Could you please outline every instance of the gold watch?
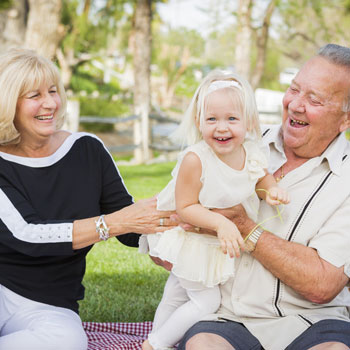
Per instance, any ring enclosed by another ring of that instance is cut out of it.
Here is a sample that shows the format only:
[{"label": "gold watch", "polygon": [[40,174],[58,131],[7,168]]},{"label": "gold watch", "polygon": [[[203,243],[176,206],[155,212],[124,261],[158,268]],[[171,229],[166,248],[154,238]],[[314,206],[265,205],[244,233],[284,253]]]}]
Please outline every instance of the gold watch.
[{"label": "gold watch", "polygon": [[254,230],[249,236],[245,243],[245,251],[249,253],[251,253],[255,250],[257,242],[264,231],[265,230],[258,226]]}]

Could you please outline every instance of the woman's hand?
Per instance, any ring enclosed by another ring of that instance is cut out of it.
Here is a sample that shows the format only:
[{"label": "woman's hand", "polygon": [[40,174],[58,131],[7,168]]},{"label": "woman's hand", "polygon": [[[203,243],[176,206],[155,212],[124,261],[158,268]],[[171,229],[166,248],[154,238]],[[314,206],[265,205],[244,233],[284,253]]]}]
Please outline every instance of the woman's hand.
[{"label": "woman's hand", "polygon": [[175,213],[172,211],[160,211],[156,209],[157,201],[155,197],[152,198],[141,200],[112,214],[106,215],[106,220],[107,224],[110,228],[110,232],[114,235],[122,234],[131,232],[145,234],[160,232],[170,229],[178,225],[178,221],[174,218],[170,219],[170,216]]}]

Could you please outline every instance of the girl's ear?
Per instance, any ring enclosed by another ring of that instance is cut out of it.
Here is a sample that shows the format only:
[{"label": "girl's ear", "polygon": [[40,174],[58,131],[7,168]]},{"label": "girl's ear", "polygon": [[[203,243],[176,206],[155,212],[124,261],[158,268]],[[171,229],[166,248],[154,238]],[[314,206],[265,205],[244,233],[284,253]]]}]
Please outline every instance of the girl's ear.
[{"label": "girl's ear", "polygon": [[195,124],[198,130],[200,130],[200,126],[199,117],[200,116],[196,115],[195,120]]}]

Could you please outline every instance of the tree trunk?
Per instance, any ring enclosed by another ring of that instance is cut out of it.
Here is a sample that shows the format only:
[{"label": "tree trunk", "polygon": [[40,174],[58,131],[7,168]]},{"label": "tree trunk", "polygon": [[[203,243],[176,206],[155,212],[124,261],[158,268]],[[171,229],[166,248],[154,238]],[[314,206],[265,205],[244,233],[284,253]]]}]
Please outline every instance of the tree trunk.
[{"label": "tree trunk", "polygon": [[62,5],[61,0],[29,0],[29,12],[26,35],[25,36],[25,46],[35,50],[40,54],[45,56],[51,59],[55,55],[56,49],[63,33],[63,28],[60,23],[61,17],[61,9]]},{"label": "tree trunk", "polygon": [[136,162],[142,162],[147,161],[151,157],[149,149],[150,131],[149,123],[150,101],[150,73],[151,51],[151,0],[137,0],[135,9],[134,30],[135,34],[134,39],[134,50],[133,54],[134,74],[134,112],[141,117],[141,121],[135,122],[134,141],[137,144],[141,144],[141,148],[136,149],[135,154],[135,158]]},{"label": "tree trunk", "polygon": [[74,55],[74,51],[72,48],[66,49],[66,55],[65,55],[60,47],[58,47],[56,51],[56,56],[59,63],[61,74],[62,81],[65,88],[68,88],[73,74],[72,67],[73,61],[75,64]]},{"label": "tree trunk", "polygon": [[28,4],[26,0],[13,0],[13,6],[8,10],[0,12],[0,51],[2,52],[7,50],[8,48],[22,46],[24,42],[26,28],[26,24],[28,11]]},{"label": "tree trunk", "polygon": [[237,27],[236,41],[235,60],[235,65],[237,72],[244,76],[248,81],[250,78],[251,50],[251,40],[252,36],[251,19],[251,15],[253,3],[253,0],[240,0],[238,9],[237,18],[238,22]]},{"label": "tree trunk", "polygon": [[269,27],[271,22],[271,18],[275,8],[279,0],[271,0],[269,3],[265,13],[262,26],[257,34],[257,58],[256,65],[251,78],[251,84],[254,90],[258,87],[259,84],[264,71],[266,56],[267,45],[269,36]]}]

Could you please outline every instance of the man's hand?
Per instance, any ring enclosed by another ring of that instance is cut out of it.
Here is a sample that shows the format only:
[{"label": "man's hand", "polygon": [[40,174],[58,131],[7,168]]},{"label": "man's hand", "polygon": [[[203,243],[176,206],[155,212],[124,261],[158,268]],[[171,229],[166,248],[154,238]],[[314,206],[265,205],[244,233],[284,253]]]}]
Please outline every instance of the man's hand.
[{"label": "man's hand", "polygon": [[240,204],[233,207],[225,209],[212,209],[212,211],[219,213],[234,222],[242,236],[244,238],[247,236],[256,225],[247,215],[247,214],[244,208],[241,204]]},{"label": "man's hand", "polygon": [[166,270],[171,271],[172,267],[172,264],[169,262],[161,259],[157,257],[150,256],[150,257],[153,261],[156,264],[166,269]]}]

